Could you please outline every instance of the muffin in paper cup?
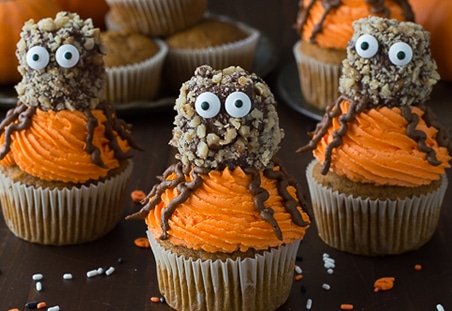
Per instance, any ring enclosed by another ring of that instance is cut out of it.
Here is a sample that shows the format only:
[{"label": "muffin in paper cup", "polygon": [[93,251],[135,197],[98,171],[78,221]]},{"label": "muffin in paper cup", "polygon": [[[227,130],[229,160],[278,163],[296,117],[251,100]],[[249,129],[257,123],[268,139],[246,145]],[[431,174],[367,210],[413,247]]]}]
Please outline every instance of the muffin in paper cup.
[{"label": "muffin in paper cup", "polygon": [[339,191],[334,191],[318,182],[313,175],[314,166],[319,165],[318,160],[313,160],[307,167],[306,173],[314,214],[317,224],[319,237],[328,245],[339,250],[362,255],[388,255],[397,254],[418,249],[430,240],[437,226],[443,199],[448,183],[446,175],[442,175],[439,187],[429,193],[398,199],[373,199],[344,194]]},{"label": "muffin in paper cup", "polygon": [[80,186],[52,186],[51,183],[46,187],[29,185],[18,180],[14,182],[4,171],[0,172],[0,200],[6,225],[13,234],[22,239],[34,243],[48,245],[67,245],[85,243],[102,237],[114,228],[122,216],[129,178],[133,168],[132,160],[126,160],[125,166],[120,171],[106,179],[90,183],[86,183]]},{"label": "muffin in paper cup", "polygon": [[156,261],[158,282],[161,293],[165,298],[166,303],[173,308],[179,310],[217,310],[244,311],[275,310],[287,300],[292,286],[295,259],[300,240],[274,248],[252,257],[221,260],[195,258],[178,255],[170,250],[164,248],[148,230],[147,232],[149,241]]},{"label": "muffin in paper cup", "polygon": [[201,19],[207,10],[207,0],[106,0],[110,8],[108,15],[110,23],[114,24],[123,29],[132,30],[150,36],[165,36],[185,28],[195,23]]},{"label": "muffin in paper cup", "polygon": [[324,57],[330,61],[328,62],[317,59],[314,55],[307,54],[302,50],[301,46],[303,44],[301,40],[294,45],[293,49],[299,76],[300,89],[306,102],[310,105],[322,110],[327,106],[333,103],[337,98],[339,94],[338,90],[339,84],[339,78],[341,74],[342,60],[345,56],[345,51],[323,49],[322,54],[330,53]]},{"label": "muffin in paper cup", "polygon": [[157,97],[160,87],[161,76],[164,62],[168,52],[168,48],[164,41],[154,38],[154,42],[158,45],[159,51],[151,57],[141,62],[106,68],[107,78],[106,96],[108,100],[114,103],[125,103],[140,100],[152,100]]},{"label": "muffin in paper cup", "polygon": [[[165,62],[163,76],[170,89],[177,90],[181,84],[190,78],[197,67],[206,64],[214,68],[225,68],[232,65],[241,67],[248,71],[252,69],[255,54],[257,45],[260,35],[259,31],[243,23],[234,21],[222,16],[208,16],[207,18],[216,20],[236,26],[245,34],[244,38],[233,42],[217,43],[213,46],[198,48],[175,48],[168,44],[169,48],[168,54]],[[191,36],[188,29],[186,35]],[[170,38],[165,39],[167,42]]]}]

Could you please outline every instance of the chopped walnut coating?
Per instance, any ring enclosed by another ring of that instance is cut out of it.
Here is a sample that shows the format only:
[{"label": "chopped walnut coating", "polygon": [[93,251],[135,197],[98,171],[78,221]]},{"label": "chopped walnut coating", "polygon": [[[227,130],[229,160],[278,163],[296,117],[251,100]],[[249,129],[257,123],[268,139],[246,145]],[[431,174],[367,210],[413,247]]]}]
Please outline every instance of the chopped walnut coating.
[{"label": "chopped walnut coating", "polygon": [[[76,14],[61,12],[56,15],[55,19],[49,18],[43,19],[36,23],[33,19],[26,22],[20,34],[21,38],[17,45],[16,54],[19,60],[19,65],[18,69],[22,75],[22,79],[16,87],[19,100],[28,106],[39,107],[44,110],[82,110],[86,108],[93,109],[105,98],[106,76],[103,59],[106,49],[101,40],[99,29],[93,27],[91,19],[83,20]],[[65,44],[71,44],[79,51],[80,58],[77,64],[71,68],[64,68],[59,65],[55,56],[57,49]],[[33,46],[40,46],[46,49],[49,54],[49,63],[42,69],[32,69],[27,62],[27,53]]]},{"label": "chopped walnut coating", "polygon": [[[254,74],[250,74],[241,68],[232,66],[221,70],[215,70],[209,66],[202,66],[197,68],[193,77],[182,85],[178,99],[176,100],[175,109],[178,113],[175,119],[172,139],[169,143],[178,149],[177,157],[185,165],[192,165],[212,169],[222,169],[227,166],[233,168],[237,166],[263,169],[269,165],[272,158],[279,148],[279,144],[283,136],[283,130],[279,128],[279,120],[276,111],[276,103],[274,97],[269,88],[261,79]],[[201,94],[208,91],[216,94],[222,104],[219,114],[212,118],[203,118],[198,115],[195,109],[196,98]],[[225,110],[224,105],[226,98],[232,93],[238,91],[245,93],[251,100],[251,109],[247,115],[239,118],[230,116]]]}]

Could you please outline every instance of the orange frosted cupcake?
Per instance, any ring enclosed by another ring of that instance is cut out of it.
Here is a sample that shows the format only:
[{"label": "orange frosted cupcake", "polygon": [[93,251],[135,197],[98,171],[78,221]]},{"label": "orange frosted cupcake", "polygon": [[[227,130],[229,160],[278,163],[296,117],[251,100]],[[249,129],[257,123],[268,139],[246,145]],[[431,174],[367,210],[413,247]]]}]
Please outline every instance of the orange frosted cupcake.
[{"label": "orange frosted cupcake", "polygon": [[106,234],[117,224],[122,214],[128,179],[132,169],[130,149],[134,146],[128,125],[117,118],[112,107],[104,98],[106,77],[102,53],[105,49],[101,40],[99,29],[93,27],[91,20],[81,20],[77,14],[59,12],[54,19],[48,18],[35,22],[31,20],[25,23],[17,51],[22,79],[16,87],[19,100],[15,108],[10,109],[0,125],[1,136],[0,165],[0,199],[6,226],[17,236],[28,241],[42,244],[61,245],[82,243],[96,239]]},{"label": "orange frosted cupcake", "polygon": [[436,228],[447,183],[445,169],[450,167],[452,145],[446,130],[442,128],[431,110],[426,104],[432,88],[439,78],[429,47],[430,34],[417,24],[375,17],[354,21],[354,33],[347,49],[347,57],[344,61],[340,85],[341,95],[334,105],[327,107],[325,115],[317,127],[309,144],[301,148],[301,151],[313,150],[315,160],[308,166],[306,174],[320,237],[330,246],[348,252],[367,255],[397,254],[417,249],[429,241]]},{"label": "orange frosted cupcake", "polygon": [[316,0],[300,0],[296,28],[301,39],[294,45],[293,50],[297,65],[302,93],[307,103],[322,110],[328,105],[332,104],[338,96],[339,77],[341,73],[341,63],[346,55],[346,47],[353,33],[352,22],[358,19],[373,15],[389,18],[395,18],[402,21],[414,21],[414,16],[411,8],[407,0],[399,1],[385,0],[378,4],[373,1],[359,0],[326,1]]},{"label": "orange frosted cupcake", "polygon": [[309,216],[305,213],[303,197],[295,181],[274,157],[283,134],[279,126],[275,100],[267,85],[258,77],[238,67],[229,67],[222,70],[215,70],[209,66],[202,66],[197,68],[193,77],[182,85],[175,107],[177,114],[171,144],[178,149],[177,162],[164,172],[161,183],[155,185],[145,200],[143,209],[129,218],[145,218],[148,229],[148,237],[155,257],[160,291],[170,306],[178,310],[275,310],[285,302],[289,295],[293,280],[293,267],[299,244],[309,225]]}]

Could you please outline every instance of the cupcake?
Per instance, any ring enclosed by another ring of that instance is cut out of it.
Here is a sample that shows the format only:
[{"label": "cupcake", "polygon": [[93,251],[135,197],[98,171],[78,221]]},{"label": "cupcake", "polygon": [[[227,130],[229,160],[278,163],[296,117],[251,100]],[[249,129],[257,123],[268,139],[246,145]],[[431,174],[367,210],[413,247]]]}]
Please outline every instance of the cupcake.
[{"label": "cupcake", "polygon": [[300,82],[301,91],[306,103],[318,109],[323,110],[337,99],[339,79],[341,72],[341,62],[345,58],[347,44],[353,32],[352,24],[354,20],[372,15],[408,21],[414,21],[414,16],[411,8],[407,0],[399,1],[386,0],[377,2],[368,0],[323,1],[319,0],[299,0],[299,11],[296,24],[296,29],[301,39],[293,46],[293,52],[296,60]]},{"label": "cupcake", "polygon": [[164,77],[170,89],[177,90],[184,81],[190,79],[194,70],[199,66],[207,64],[215,68],[223,68],[234,65],[238,65],[246,70],[251,70],[256,49],[260,33],[256,30],[242,23],[233,21],[225,17],[219,16],[211,16],[205,18],[196,24],[190,27],[165,38],[169,50],[165,65]]},{"label": "cupcake", "polygon": [[136,146],[133,141],[129,126],[116,117],[114,110],[104,96],[106,76],[102,53],[106,50],[100,38],[100,30],[93,27],[91,20],[83,20],[76,14],[61,11],[54,19],[46,18],[35,23],[33,19],[25,23],[17,47],[18,67],[23,79],[17,84],[18,104],[8,111],[5,118],[0,124],[0,200],[6,225],[12,233],[22,239],[39,244],[54,245],[76,244],[91,241],[104,235],[112,229],[121,218],[128,180],[132,170],[131,149]]},{"label": "cupcake", "polygon": [[175,107],[177,114],[174,122],[173,137],[170,144],[178,149],[177,161],[164,172],[160,183],[155,185],[143,202],[144,208],[127,218],[145,218],[148,229],[148,236],[155,258],[160,291],[169,305],[178,310],[275,310],[285,302],[289,295],[293,280],[293,268],[298,246],[309,225],[309,218],[305,211],[304,199],[295,180],[289,175],[282,163],[275,158],[283,133],[279,126],[275,100],[270,90],[263,80],[239,67],[232,66],[219,71],[205,65],[197,68],[193,77],[182,85]]},{"label": "cupcake", "polygon": [[107,23],[111,23],[123,29],[132,30],[150,36],[158,36],[156,37],[166,36],[188,27],[202,19],[207,9],[207,0],[106,0],[110,8]]},{"label": "cupcake", "polygon": [[427,104],[433,86],[439,78],[435,61],[431,57],[430,46],[430,35],[418,24],[377,17],[370,17],[353,22],[354,33],[347,48],[347,57],[344,61],[339,90],[341,94],[333,105],[327,106],[325,115],[312,134],[312,140],[298,151],[312,151],[315,159],[308,167],[306,173],[315,217],[321,239],[334,248],[355,254],[370,255],[398,254],[420,248],[432,237],[437,225],[443,198],[447,185],[445,169],[450,167],[452,144],[447,133]]},{"label": "cupcake", "polygon": [[156,38],[152,39],[141,34],[125,30],[111,30],[102,32],[101,36],[107,49],[107,53],[104,59],[107,73],[107,100],[116,103],[125,103],[138,100],[154,100],[158,95],[160,85],[162,69],[168,49],[164,41]]}]

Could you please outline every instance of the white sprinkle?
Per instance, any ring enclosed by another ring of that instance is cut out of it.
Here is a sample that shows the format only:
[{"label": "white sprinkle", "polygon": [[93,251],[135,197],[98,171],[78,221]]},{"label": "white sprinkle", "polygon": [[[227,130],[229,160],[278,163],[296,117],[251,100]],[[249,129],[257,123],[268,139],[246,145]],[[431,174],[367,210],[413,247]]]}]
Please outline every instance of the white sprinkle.
[{"label": "white sprinkle", "polygon": [[36,282],[35,286],[37,291],[40,292],[42,289],[42,283],[38,281],[39,282]]},{"label": "white sprinkle", "polygon": [[71,273],[66,273],[63,275],[63,279],[67,280],[71,280],[73,277]]},{"label": "white sprinkle", "polygon": [[302,269],[297,265],[295,265],[295,272],[298,274],[302,274]]},{"label": "white sprinkle", "polygon": [[106,270],[105,274],[108,276],[112,274],[115,270],[115,268],[114,267],[110,267],[110,268]]},{"label": "white sprinkle", "polygon": [[306,305],[306,309],[309,310],[311,309],[312,305],[312,300],[311,299],[307,299]]},{"label": "white sprinkle", "polygon": [[32,279],[36,281],[41,280],[43,279],[43,275],[38,273],[37,274],[33,274]]},{"label": "white sprinkle", "polygon": [[330,285],[326,283],[324,283],[323,285],[322,283],[322,288],[325,290],[330,290]]},{"label": "white sprinkle", "polygon": [[444,307],[440,304],[437,304],[436,307],[437,311],[445,311]]},{"label": "white sprinkle", "polygon": [[328,268],[330,269],[327,269],[327,273],[331,275],[332,273],[333,275],[334,271],[332,268]]},{"label": "white sprinkle", "polygon": [[100,266],[97,270],[98,275],[100,275],[104,273],[105,271],[105,269],[101,267]]},{"label": "white sprinkle", "polygon": [[335,268],[335,264],[333,263],[331,263],[325,262],[324,267],[327,269],[333,269]]},{"label": "white sprinkle", "polygon": [[86,273],[87,277],[93,277],[98,275],[98,271],[96,268],[95,270],[91,270]]},{"label": "white sprinkle", "polygon": [[323,258],[328,258],[331,256],[327,253],[323,253],[322,257],[323,255]]},{"label": "white sprinkle", "polygon": [[326,264],[327,262],[330,263],[335,264],[335,260],[332,258],[324,258],[323,262],[324,261]]},{"label": "white sprinkle", "polygon": [[59,311],[60,309],[61,308],[57,305],[55,306],[50,307],[46,310],[49,311]]}]

